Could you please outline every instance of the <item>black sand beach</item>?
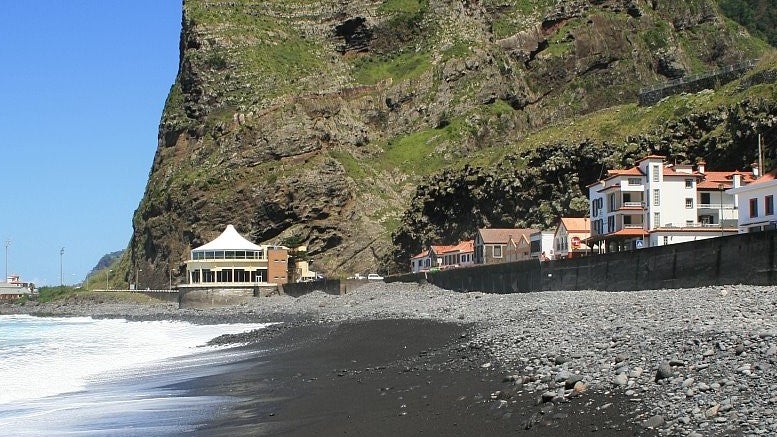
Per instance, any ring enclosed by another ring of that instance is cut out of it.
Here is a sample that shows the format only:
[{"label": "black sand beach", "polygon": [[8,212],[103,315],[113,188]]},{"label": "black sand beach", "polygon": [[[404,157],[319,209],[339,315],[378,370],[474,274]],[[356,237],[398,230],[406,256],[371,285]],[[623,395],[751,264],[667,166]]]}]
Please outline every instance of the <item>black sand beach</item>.
[{"label": "black sand beach", "polygon": [[296,324],[288,328],[271,329],[250,347],[266,349],[248,369],[197,380],[189,388],[193,394],[235,396],[242,400],[233,408],[192,434],[206,436],[237,436],[260,435],[289,436],[343,436],[454,435],[461,436],[504,435],[549,436],[590,434],[600,436],[649,435],[653,432],[637,426],[629,410],[629,400],[623,395],[588,392],[568,402],[541,402],[537,395],[515,394],[514,382],[504,381],[506,372],[490,362],[486,352],[468,347],[469,326],[423,320],[390,319],[322,324]]}]

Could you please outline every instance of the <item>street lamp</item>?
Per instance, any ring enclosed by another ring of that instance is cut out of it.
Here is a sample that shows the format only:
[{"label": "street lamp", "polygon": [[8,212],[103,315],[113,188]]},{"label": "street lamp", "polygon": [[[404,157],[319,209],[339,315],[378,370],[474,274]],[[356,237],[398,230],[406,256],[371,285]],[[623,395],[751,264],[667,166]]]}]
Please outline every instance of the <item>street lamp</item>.
[{"label": "street lamp", "polygon": [[107,269],[106,272],[106,291],[109,290],[109,273],[113,271],[111,269]]},{"label": "street lamp", "polygon": [[64,247],[62,247],[60,251],[60,286],[62,286],[64,285],[63,276],[63,263]]},{"label": "street lamp", "polygon": [[173,269],[170,269],[169,272],[169,290],[172,290],[172,281]]}]

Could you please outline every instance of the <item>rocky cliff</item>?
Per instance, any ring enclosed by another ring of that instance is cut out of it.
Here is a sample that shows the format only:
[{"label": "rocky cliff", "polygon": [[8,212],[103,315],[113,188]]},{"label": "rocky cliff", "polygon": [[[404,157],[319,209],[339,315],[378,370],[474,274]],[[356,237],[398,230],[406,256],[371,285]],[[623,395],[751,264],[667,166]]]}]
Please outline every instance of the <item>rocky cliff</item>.
[{"label": "rocky cliff", "polygon": [[[134,232],[121,264],[127,280],[136,267],[153,281],[166,285],[170,271],[179,279],[189,250],[216,236],[230,223],[255,242],[294,239],[306,242],[315,269],[334,275],[389,267],[417,248],[410,238],[453,238],[470,233],[472,225],[494,222],[542,225],[553,213],[580,210],[580,192],[565,192],[566,187],[585,182],[577,173],[558,172],[558,189],[540,193],[525,182],[517,183],[512,173],[536,163],[525,155],[541,145],[575,143],[585,153],[608,155],[607,143],[634,144],[634,138],[688,112],[671,113],[665,120],[653,112],[644,116],[655,125],[631,118],[616,126],[610,117],[597,121],[597,115],[609,111],[637,112],[634,105],[641,87],[763,56],[770,47],[721,15],[715,1],[553,0],[530,2],[514,0],[232,0],[184,0],[179,71],[161,118],[158,147],[145,194],[133,218]],[[540,214],[505,206],[536,203],[559,191],[563,196]],[[522,196],[520,201],[495,207],[488,187]],[[478,209],[457,203],[459,189],[478,193]],[[599,133],[583,132],[573,126],[587,126]],[[427,227],[438,221],[460,224]],[[441,181],[453,181],[461,188],[452,188]]]}]

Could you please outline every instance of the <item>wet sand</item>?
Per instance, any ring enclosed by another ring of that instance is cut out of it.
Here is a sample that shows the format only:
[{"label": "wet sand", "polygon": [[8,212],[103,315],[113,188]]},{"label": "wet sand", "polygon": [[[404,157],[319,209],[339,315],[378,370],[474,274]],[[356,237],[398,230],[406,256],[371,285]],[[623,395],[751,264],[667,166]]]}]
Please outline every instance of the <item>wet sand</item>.
[{"label": "wet sand", "polygon": [[622,394],[588,391],[568,402],[541,402],[538,393],[522,393],[513,381],[504,381],[507,374],[483,351],[469,347],[470,326],[415,319],[385,319],[334,323],[296,323],[267,330],[248,347],[264,350],[239,370],[198,379],[183,386],[194,395],[224,395],[236,397],[238,402],[228,405],[217,418],[201,425],[192,435],[211,436],[235,436],[262,435],[285,436],[367,436],[451,435],[464,436],[503,435],[551,436],[584,434],[602,436],[655,435],[654,431],[637,426],[628,398]]}]

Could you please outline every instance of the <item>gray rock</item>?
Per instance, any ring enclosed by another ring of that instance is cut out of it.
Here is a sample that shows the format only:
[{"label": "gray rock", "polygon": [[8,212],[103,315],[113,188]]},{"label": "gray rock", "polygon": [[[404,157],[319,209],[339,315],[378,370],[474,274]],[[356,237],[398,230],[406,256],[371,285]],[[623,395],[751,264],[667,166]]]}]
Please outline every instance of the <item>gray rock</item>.
[{"label": "gray rock", "polygon": [[626,386],[628,382],[628,378],[626,374],[624,373],[620,373],[614,377],[612,381],[614,385],[621,386]]},{"label": "gray rock", "polygon": [[655,377],[655,381],[657,382],[661,380],[673,377],[674,373],[668,361],[664,363],[660,364],[657,370]]},{"label": "gray rock", "polygon": [[660,415],[655,415],[645,420],[641,423],[642,427],[650,429],[654,429],[659,427],[665,423],[664,416]]},{"label": "gray rock", "polygon": [[565,381],[565,388],[568,389],[573,389],[578,382],[582,381],[583,378],[582,375],[575,374],[571,374]]}]

